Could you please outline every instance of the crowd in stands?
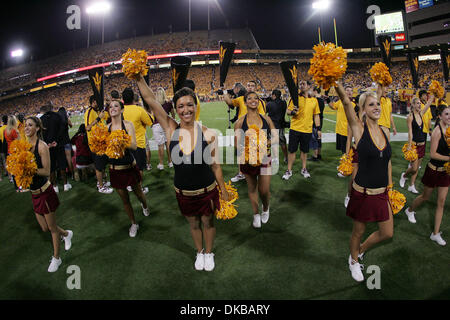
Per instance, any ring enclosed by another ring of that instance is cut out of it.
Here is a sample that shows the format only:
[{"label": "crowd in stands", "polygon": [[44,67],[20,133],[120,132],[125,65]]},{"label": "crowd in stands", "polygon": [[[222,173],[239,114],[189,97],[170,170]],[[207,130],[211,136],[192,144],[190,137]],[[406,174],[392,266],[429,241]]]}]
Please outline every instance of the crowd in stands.
[{"label": "crowd in stands", "polygon": [[[17,111],[25,114],[36,113],[41,106],[50,102],[55,106],[65,106],[69,111],[88,107],[88,99],[92,90],[88,81],[51,88],[0,102],[0,114],[6,114]],[[258,84],[257,90],[260,95],[267,96],[275,89],[282,91],[283,97],[288,100],[289,95],[278,63],[269,65],[231,65],[224,88],[230,90],[237,81],[245,84],[250,80],[255,80]],[[219,98],[215,91],[219,90],[219,66],[195,66],[190,68],[188,78],[194,80],[196,87],[196,91],[201,101],[211,101]],[[368,72],[371,67],[370,63],[363,63],[357,64],[349,63],[343,82],[356,88],[356,90],[373,86]],[[407,62],[392,63],[391,74],[394,80],[389,89],[391,98],[397,98],[399,89],[412,89],[410,72]],[[419,83],[421,88],[427,88],[432,79],[442,82],[442,74],[439,61],[424,61],[419,65],[420,78]],[[150,84],[152,88],[163,87],[170,98],[173,94],[171,76],[169,69],[150,70]],[[115,89],[120,92],[125,88],[130,86],[137,91],[133,83],[121,74],[105,77],[105,95]],[[308,70],[310,64],[304,63],[299,65],[299,78],[311,80]]]}]

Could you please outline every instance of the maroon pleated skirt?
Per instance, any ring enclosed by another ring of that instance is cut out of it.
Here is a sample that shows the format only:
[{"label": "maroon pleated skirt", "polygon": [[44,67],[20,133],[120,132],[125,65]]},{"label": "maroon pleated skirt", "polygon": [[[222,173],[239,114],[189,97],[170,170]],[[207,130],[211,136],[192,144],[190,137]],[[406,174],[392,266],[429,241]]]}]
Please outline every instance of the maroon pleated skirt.
[{"label": "maroon pleated skirt", "polygon": [[137,166],[130,167],[132,168],[121,170],[115,170],[111,169],[109,170],[110,174],[110,182],[112,187],[116,189],[124,189],[128,187],[129,186],[133,186],[140,182],[141,182],[141,177],[140,172]]},{"label": "maroon pleated skirt", "polygon": [[361,193],[352,188],[352,190],[346,212],[346,215],[357,221],[365,223],[370,222],[380,222],[385,221],[389,219],[389,202],[388,193],[387,189],[384,193],[376,195],[368,195],[364,193]]},{"label": "maroon pleated skirt", "polygon": [[269,164],[262,164],[257,166],[253,166],[249,164],[241,164],[240,166],[240,170],[243,174],[247,174],[253,176],[257,176],[261,175],[261,169],[264,168],[268,168],[271,166],[271,162],[267,163]]},{"label": "maroon pleated skirt", "polygon": [[434,170],[427,165],[426,169],[421,181],[426,186],[431,188],[442,187],[449,187],[450,183],[450,175],[445,172],[447,171],[438,171]]},{"label": "maroon pleated skirt", "polygon": [[200,216],[204,215],[209,216],[210,214],[214,214],[216,209],[220,211],[220,199],[219,192],[217,186],[214,189],[204,194],[196,196],[186,196],[176,192],[176,196],[180,210],[182,215],[187,216]]},{"label": "maroon pleated skirt", "polygon": [[39,194],[35,195],[32,194],[32,198],[33,208],[34,212],[40,215],[48,214],[52,212],[55,212],[59,205],[60,204],[58,196],[54,190],[53,186],[51,184],[45,191]]},{"label": "maroon pleated skirt", "polygon": [[418,146],[416,144],[416,150],[418,155],[418,159],[420,159],[424,158],[426,149],[426,144]]}]

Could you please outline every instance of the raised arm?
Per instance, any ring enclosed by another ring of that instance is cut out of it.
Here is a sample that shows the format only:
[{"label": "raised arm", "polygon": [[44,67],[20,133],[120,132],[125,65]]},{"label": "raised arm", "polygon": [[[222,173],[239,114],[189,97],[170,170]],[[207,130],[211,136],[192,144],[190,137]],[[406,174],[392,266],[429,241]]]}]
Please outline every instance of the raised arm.
[{"label": "raised arm", "polygon": [[426,103],[424,107],[420,112],[421,117],[427,112],[434,100],[434,95],[432,94],[430,94]]},{"label": "raised arm", "polygon": [[357,142],[358,142],[362,134],[363,129],[360,124],[352,103],[348,97],[341,83],[337,83],[339,84],[335,87],[340,99],[341,99],[342,103],[343,103],[344,109],[348,123],[351,128],[356,141]]}]

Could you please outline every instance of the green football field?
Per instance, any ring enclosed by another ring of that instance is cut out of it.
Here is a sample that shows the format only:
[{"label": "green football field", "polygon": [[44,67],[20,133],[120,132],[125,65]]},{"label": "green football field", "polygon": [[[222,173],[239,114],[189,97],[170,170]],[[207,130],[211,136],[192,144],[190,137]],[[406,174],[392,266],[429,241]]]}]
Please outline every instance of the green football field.
[{"label": "green football field", "polygon": [[[340,156],[333,143],[325,143],[322,150],[323,158],[322,162],[308,162],[308,168],[313,178],[306,180],[299,174],[300,166],[298,157],[294,167],[294,175],[288,182],[280,179],[287,166],[281,162],[279,172],[272,177],[270,221],[259,230],[252,228],[252,214],[245,181],[235,183],[240,196],[237,202],[239,215],[230,221],[215,220],[217,232],[214,248],[216,267],[212,272],[194,270],[195,251],[187,221],[180,214],[173,189],[173,170],[157,171],[157,153],[152,153],[152,170],[144,173],[144,185],[150,189],[147,198],[151,214],[144,218],[138,201],[134,195],[130,195],[140,229],[135,239],[127,236],[130,224],[117,193],[106,195],[96,192],[94,176],[85,182],[70,181],[74,189],[59,194],[61,204],[57,211],[58,225],[74,232],[72,249],[66,253],[62,247],[62,264],[57,272],[52,274],[46,271],[52,254],[51,235],[41,231],[33,213],[30,193],[17,193],[6,178],[0,184],[1,221],[0,228],[0,299],[280,299],[289,300],[312,299],[448,299],[450,295],[450,246],[441,247],[429,239],[433,227],[436,204],[436,191],[429,202],[418,209],[415,224],[409,223],[403,210],[394,217],[395,230],[393,239],[376,246],[366,253],[364,275],[367,280],[371,275],[366,270],[379,267],[380,289],[369,289],[366,282],[358,283],[353,280],[348,269],[349,243],[353,221],[345,215],[344,201],[348,180],[337,177],[336,167]],[[223,103],[202,104],[201,118],[206,126],[218,129],[225,134],[228,115]],[[402,158],[401,149],[404,142],[393,142],[393,173],[396,189],[405,194],[409,205],[416,196],[398,186],[398,180],[408,163]],[[68,266],[77,266],[80,271],[80,289],[68,289]],[[443,238],[450,242],[449,198],[447,200],[441,229]],[[226,182],[237,173],[237,165],[222,165]],[[420,182],[429,154],[429,146],[416,186],[420,192],[423,188]],[[406,133],[405,119],[395,118],[398,130]],[[334,122],[325,120],[323,132],[334,132]],[[377,224],[369,224],[365,236],[377,229]],[[325,118],[334,121],[335,115],[326,113]],[[73,118],[73,122],[78,123],[83,120]]]}]

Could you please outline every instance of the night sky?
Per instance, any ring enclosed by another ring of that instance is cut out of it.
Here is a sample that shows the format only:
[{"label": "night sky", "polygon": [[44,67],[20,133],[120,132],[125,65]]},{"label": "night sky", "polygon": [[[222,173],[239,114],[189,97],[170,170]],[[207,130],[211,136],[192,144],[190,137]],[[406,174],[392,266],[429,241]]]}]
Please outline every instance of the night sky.
[{"label": "night sky", "polygon": [[[373,33],[366,28],[366,20],[371,15],[366,13],[367,6],[377,4],[381,9],[381,13],[404,9],[404,1],[368,0],[332,0],[331,8],[321,18],[319,14],[313,15],[312,4],[313,0],[217,0],[222,11],[211,0],[211,8],[210,12],[212,29],[226,28],[227,19],[231,28],[244,28],[248,25],[252,31],[261,49],[310,49],[318,41],[317,28],[322,22],[323,37],[327,41],[334,41],[334,35],[332,19],[336,18],[339,44],[346,48],[365,47],[373,46]],[[26,48],[27,52],[25,59],[29,60],[31,55],[36,60],[87,46],[87,16],[85,9],[93,0],[15,0],[8,3],[8,7],[0,11],[2,34],[0,42],[2,68],[11,65],[10,51],[19,46]],[[167,33],[171,24],[173,32],[188,31],[188,0],[109,0],[114,8],[105,20],[105,42],[131,37],[151,34],[153,28],[154,33]],[[207,0],[192,0],[192,30],[207,30]],[[81,30],[67,30],[66,21],[69,16],[65,11],[70,4],[78,4],[81,9]],[[101,43],[101,18],[91,18],[91,45]]]}]

